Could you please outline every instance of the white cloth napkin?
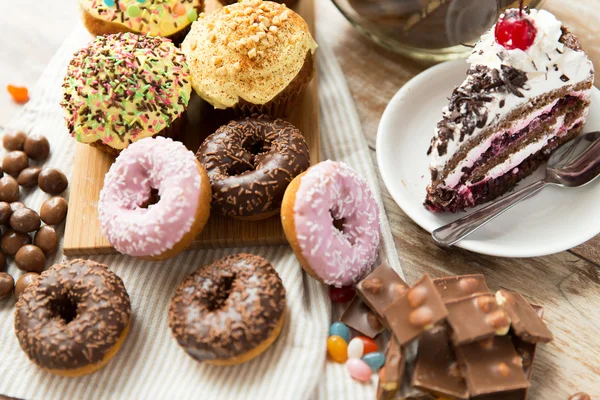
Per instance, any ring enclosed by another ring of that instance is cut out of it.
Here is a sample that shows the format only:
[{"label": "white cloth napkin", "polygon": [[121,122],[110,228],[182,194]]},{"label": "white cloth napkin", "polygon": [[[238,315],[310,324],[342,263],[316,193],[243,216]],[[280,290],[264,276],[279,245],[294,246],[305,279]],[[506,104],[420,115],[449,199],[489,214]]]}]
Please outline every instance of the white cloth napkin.
[{"label": "white cloth napkin", "polygon": [[[20,349],[13,327],[14,299],[0,301],[0,394],[26,399],[298,399],[315,397],[336,399],[374,398],[376,377],[370,384],[360,384],[351,379],[343,366],[326,360],[326,341],[332,317],[332,309],[326,287],[304,274],[289,246],[235,249],[197,250],[184,252],[175,258],[162,262],[147,262],[119,255],[89,257],[106,265],[122,278],[132,300],[133,325],[129,335],[120,351],[106,367],[92,375],[76,378],[65,378],[52,375],[34,366]],[[284,328],[278,340],[260,357],[242,365],[230,367],[216,367],[197,363],[180,348],[172,337],[167,320],[168,305],[177,285],[192,271],[218,258],[241,251],[262,255],[275,266],[287,290],[287,306]],[[380,258],[388,259],[393,267],[401,273],[398,258],[380,197],[376,174],[354,105],[341,70],[323,37],[318,51],[322,145],[324,158],[345,161],[368,180],[379,201],[381,209],[382,242]],[[72,54],[92,39],[80,24],[66,40],[46,69],[32,93],[31,100],[7,128],[43,133],[51,142],[51,157],[45,164],[61,168],[70,178],[75,146],[64,125],[60,105],[62,80]],[[36,211],[48,196],[39,190],[22,191],[20,199]],[[22,274],[12,262],[7,271],[16,278]],[[62,260],[62,242],[58,252],[47,264]]]}]

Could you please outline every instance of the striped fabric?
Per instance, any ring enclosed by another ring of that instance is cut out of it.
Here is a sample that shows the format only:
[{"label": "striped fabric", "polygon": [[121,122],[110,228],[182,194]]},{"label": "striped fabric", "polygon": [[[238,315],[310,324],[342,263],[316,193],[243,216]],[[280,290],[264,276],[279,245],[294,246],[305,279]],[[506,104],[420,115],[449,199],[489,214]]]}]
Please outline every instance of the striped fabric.
[{"label": "striped fabric", "polygon": [[[230,399],[374,398],[375,378],[371,384],[358,384],[352,381],[342,365],[326,361],[325,345],[330,321],[340,310],[331,307],[325,287],[303,273],[289,246],[269,247],[187,251],[165,262],[149,262],[116,255],[90,257],[96,261],[106,264],[122,278],[132,300],[133,322],[131,332],[120,352],[105,368],[94,374],[78,378],[63,378],[46,373],[32,365],[20,349],[13,331],[14,300],[0,301],[0,394],[25,399]],[[287,308],[284,328],[279,339],[261,356],[245,364],[232,367],[218,367],[199,364],[188,356],[171,336],[167,320],[168,305],[176,287],[186,276],[199,267],[219,258],[241,251],[253,253],[269,259],[279,273],[287,290]],[[340,69],[333,55],[322,39],[319,58],[320,90],[323,154],[328,158],[345,161],[367,178],[379,199],[377,178],[352,100]],[[19,115],[7,128],[42,133],[50,139],[52,149],[51,158],[46,164],[61,168],[69,177],[74,151],[74,142],[66,133],[59,104],[62,78],[72,53],[89,41],[91,36],[79,25],[61,47],[33,91],[32,98]],[[382,213],[382,242],[380,258],[387,258],[399,272],[400,268],[388,223]],[[48,196],[37,190],[22,193],[21,197],[32,209],[37,209]],[[17,277],[21,274],[12,263],[8,272]],[[58,255],[48,262],[59,261],[63,257],[59,248]]]}]

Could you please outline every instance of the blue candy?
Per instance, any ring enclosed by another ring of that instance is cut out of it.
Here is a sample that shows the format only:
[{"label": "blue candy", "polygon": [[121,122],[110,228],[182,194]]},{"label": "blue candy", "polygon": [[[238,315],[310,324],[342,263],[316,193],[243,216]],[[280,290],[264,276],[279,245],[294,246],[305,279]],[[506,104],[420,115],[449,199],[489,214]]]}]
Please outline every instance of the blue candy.
[{"label": "blue candy", "polygon": [[384,364],[385,360],[385,356],[384,353],[380,352],[372,352],[363,356],[361,359],[370,367],[373,372],[377,372]]},{"label": "blue candy", "polygon": [[334,335],[342,337],[345,341],[347,344],[350,340],[350,333],[348,328],[344,323],[340,322],[336,322],[331,325],[331,326],[329,330],[329,334],[330,336],[334,336]]},{"label": "blue candy", "polygon": [[109,7],[111,7],[115,6],[115,1],[113,0],[104,0],[105,5]]}]

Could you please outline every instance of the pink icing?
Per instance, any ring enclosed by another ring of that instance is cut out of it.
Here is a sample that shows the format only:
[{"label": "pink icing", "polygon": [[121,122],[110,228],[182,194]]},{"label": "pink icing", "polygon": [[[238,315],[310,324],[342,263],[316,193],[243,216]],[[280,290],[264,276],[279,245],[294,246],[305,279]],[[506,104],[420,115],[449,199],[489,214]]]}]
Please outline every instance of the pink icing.
[{"label": "pink icing", "polygon": [[[380,237],[379,210],[377,203],[366,181],[345,163],[328,160],[311,167],[301,179],[294,206],[294,221],[299,244],[303,255],[313,271],[327,284],[339,287],[353,284],[366,275],[375,261]],[[343,232],[334,227],[334,220],[344,219]]]},{"label": "pink icing", "polygon": [[[122,151],[106,175],[98,204],[99,217],[102,232],[118,252],[133,256],[156,256],[172,248],[191,228],[194,221],[199,199],[201,185],[209,185],[208,181],[202,182],[194,154],[181,143],[167,138],[157,137],[143,139],[132,144]],[[157,189],[160,197],[158,202],[145,208],[139,206],[150,198],[151,188]]]}]

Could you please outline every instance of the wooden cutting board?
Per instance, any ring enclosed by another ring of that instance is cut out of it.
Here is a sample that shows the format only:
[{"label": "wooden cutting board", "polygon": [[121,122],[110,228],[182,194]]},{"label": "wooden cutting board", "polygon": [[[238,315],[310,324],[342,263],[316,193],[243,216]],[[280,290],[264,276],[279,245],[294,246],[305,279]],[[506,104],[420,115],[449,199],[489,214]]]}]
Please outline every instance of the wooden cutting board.
[{"label": "wooden cutting board", "polygon": [[[74,159],[68,214],[66,223],[63,249],[66,256],[93,254],[107,254],[116,252],[106,238],[102,235],[97,215],[97,204],[105,175],[114,161],[112,157],[88,145],[78,143]],[[206,248],[285,244],[286,240],[281,225],[279,216],[260,221],[239,221],[213,214],[204,230],[192,244],[192,248]],[[310,150],[312,164],[320,162],[320,146],[318,92],[318,80],[316,74],[299,105],[288,120],[298,127],[304,135]],[[192,96],[188,110],[189,123],[180,140],[191,150],[195,152],[199,147],[203,139],[223,124],[228,122],[227,116],[222,112],[215,110],[196,96]],[[301,0],[295,10],[307,21],[315,37],[314,0]],[[216,0],[209,0],[207,6],[209,10],[218,7]]]}]

